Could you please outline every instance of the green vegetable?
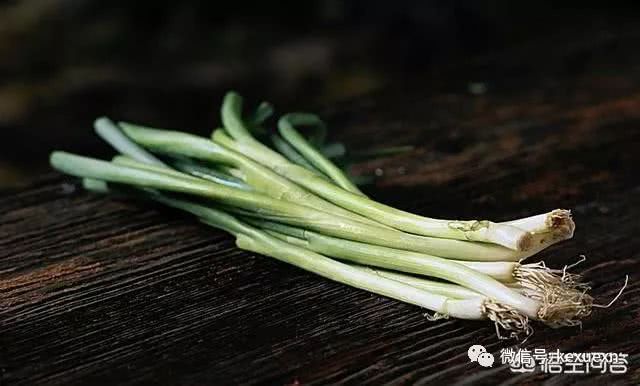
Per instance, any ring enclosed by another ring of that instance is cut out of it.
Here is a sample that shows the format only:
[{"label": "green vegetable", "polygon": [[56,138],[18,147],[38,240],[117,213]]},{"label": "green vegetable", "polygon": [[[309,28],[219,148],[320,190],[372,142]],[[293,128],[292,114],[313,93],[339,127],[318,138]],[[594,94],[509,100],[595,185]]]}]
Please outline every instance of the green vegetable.
[{"label": "green vegetable", "polygon": [[356,221],[349,218],[286,201],[275,199],[257,192],[243,190],[203,180],[175,171],[169,173],[152,170],[156,166],[135,167],[116,164],[62,152],[54,152],[51,157],[51,164],[57,169],[71,175],[86,177],[124,184],[194,195],[210,199],[216,202],[238,208],[241,213],[250,216],[281,222],[341,238],[425,253],[448,258],[467,260],[483,260],[487,261],[518,260],[523,254],[495,245],[439,238],[419,236]]},{"label": "green vegetable", "polygon": [[[514,226],[486,221],[439,220],[420,216],[390,207],[343,188],[317,176],[311,171],[290,162],[279,154],[256,140],[252,136],[241,118],[242,100],[237,94],[230,92],[225,98],[222,109],[222,120],[226,130],[233,138],[229,138],[220,130],[216,130],[212,135],[213,141],[239,153],[246,155],[261,164],[266,165],[279,174],[291,180],[315,194],[341,207],[394,228],[411,233],[426,236],[493,243],[518,251],[525,251],[532,247],[530,233]],[[291,136],[290,144],[298,144],[298,151],[308,148],[300,136],[296,136],[286,118],[281,129],[281,134]],[[316,159],[317,154],[309,154],[315,161],[314,166],[322,170],[331,163],[326,158]]]},{"label": "green vegetable", "polygon": [[[282,241],[257,228],[251,226],[222,211],[190,202],[169,197],[153,191],[146,191],[149,198],[175,208],[189,212],[195,215],[204,223],[223,230],[235,236],[239,248],[270,256],[308,271],[338,282],[432,310],[440,314],[463,319],[479,320],[489,318],[489,312],[485,311],[498,307],[495,302],[483,296],[465,297],[457,297],[441,295],[436,291],[430,291],[379,275],[362,268],[341,263],[300,247]],[[108,190],[105,183],[98,180],[85,179],[85,188],[105,194]],[[518,313],[509,311],[504,315],[511,318]],[[517,322],[526,325],[526,317],[520,317]],[[502,315],[491,310],[491,317],[502,317]],[[499,320],[506,325],[513,322],[509,319]],[[464,289],[458,289],[459,295],[465,293]],[[443,286],[440,292],[446,292]],[[517,333],[524,332],[513,329]]]},{"label": "green vegetable", "polygon": [[[307,142],[303,136],[294,128],[294,125],[313,125],[325,127],[318,117],[312,114],[290,113],[280,118],[278,125],[279,131],[283,138],[309,162],[316,168],[325,174],[338,186],[345,190],[356,194],[363,195],[363,193],[343,174],[341,170],[330,161],[319,151],[315,149],[311,143]],[[317,142],[321,143],[323,141],[319,140]]]},{"label": "green vegetable", "polygon": [[[592,310],[592,300],[578,275],[548,268],[542,263],[524,264],[519,261],[572,236],[575,226],[568,211],[560,210],[500,223],[483,220],[439,220],[411,214],[374,201],[362,194],[348,175],[329,159],[347,154],[342,144],[325,146],[326,126],[316,115],[304,113],[285,114],[278,121],[279,134],[269,134],[264,124],[274,111],[268,103],[262,103],[250,118],[242,118],[242,97],[232,92],[226,95],[222,108],[223,128],[215,130],[210,139],[176,131],[162,130],[122,122],[117,125],[105,117],[95,121],[96,132],[122,154],[108,162],[61,152],[51,153],[51,165],[62,172],[82,178],[86,190],[103,193],[115,191],[153,200],[190,213],[205,223],[233,234],[239,248],[269,256],[338,282],[430,309],[436,313],[433,318],[489,319],[512,334],[530,333],[529,319],[537,320],[551,326],[575,325]],[[270,140],[275,150],[256,139]],[[297,130],[306,125],[305,136]]]}]

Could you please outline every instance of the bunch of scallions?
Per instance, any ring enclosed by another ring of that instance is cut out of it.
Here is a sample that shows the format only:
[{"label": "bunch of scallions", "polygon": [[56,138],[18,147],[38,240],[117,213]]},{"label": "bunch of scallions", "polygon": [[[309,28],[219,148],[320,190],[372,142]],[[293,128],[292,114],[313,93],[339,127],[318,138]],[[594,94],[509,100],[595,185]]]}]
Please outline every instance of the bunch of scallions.
[{"label": "bunch of scallions", "polygon": [[543,262],[524,265],[521,261],[554,244],[572,237],[575,227],[568,210],[559,209],[546,213],[505,222],[433,219],[399,210],[368,198],[331,159],[344,150],[334,144],[324,146],[326,127],[315,114],[292,113],[282,116],[277,123],[278,130],[270,133],[263,127],[273,111],[269,104],[263,102],[252,115],[242,115],[242,97],[230,91],[225,97],[221,108],[222,126],[206,138],[179,131],[157,129],[123,122],[115,123],[105,117],[95,120],[96,133],[120,153],[109,162],[62,152],[53,152],[49,161],[56,170],[82,178],[84,187],[93,192],[115,192],[144,197],[191,214],[204,223],[232,234],[239,248],[272,257],[335,281],[435,311],[429,318],[455,318],[494,321],[499,337],[528,336],[531,332],[530,320],[535,320],[553,327],[579,325],[582,318],[589,315],[594,304],[579,276],[562,269],[550,269]]}]

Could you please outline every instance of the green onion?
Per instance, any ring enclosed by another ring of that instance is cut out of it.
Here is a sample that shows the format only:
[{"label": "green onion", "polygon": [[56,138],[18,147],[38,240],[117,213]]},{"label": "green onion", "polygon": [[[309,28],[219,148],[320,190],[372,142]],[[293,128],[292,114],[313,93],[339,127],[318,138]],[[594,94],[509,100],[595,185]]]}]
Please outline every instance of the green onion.
[{"label": "green onion", "polygon": [[[219,170],[201,165],[192,160],[182,159],[176,159],[171,163],[174,168],[188,174],[202,179],[221,184],[246,190],[250,190],[252,189],[249,185],[245,184],[241,178],[234,177],[233,174],[239,174],[231,168],[222,166],[218,167]],[[226,174],[223,170],[226,169]]]},{"label": "green onion", "polygon": [[[272,235],[290,243],[336,258],[346,260],[360,264],[390,269],[403,272],[431,276],[454,281],[449,278],[439,276],[438,272],[434,273],[434,268],[438,271],[440,258],[433,256],[386,247],[340,239],[285,225],[257,219],[246,218],[246,222],[266,230]],[[525,294],[534,294],[536,299],[548,302],[564,303],[568,298],[580,299],[579,308],[590,303],[592,299],[585,292],[578,275],[567,274],[565,270],[554,270],[547,267],[542,263],[524,264],[517,262],[498,261],[494,262],[449,260],[449,262],[460,264],[475,271],[486,275],[507,285],[513,285],[525,290]],[[555,306],[552,304],[544,304],[545,307]],[[548,294],[557,294],[553,297],[545,296]]]},{"label": "green onion", "polygon": [[[418,216],[374,201],[362,194],[350,178],[328,158],[346,155],[343,145],[325,147],[326,127],[316,115],[304,113],[287,113],[278,120],[279,135],[269,135],[263,126],[274,110],[264,101],[248,119],[242,118],[242,97],[233,92],[226,94],[221,111],[224,128],[215,130],[210,139],[176,131],[162,130],[121,122],[117,125],[105,117],[95,121],[96,133],[121,153],[108,162],[61,152],[52,153],[50,161],[53,167],[65,173],[79,177],[87,190],[101,193],[118,192],[153,200],[190,213],[204,223],[232,233],[239,248],[269,256],[338,282],[430,309],[436,313],[430,319],[445,317],[493,320],[498,328],[515,335],[530,333],[529,320],[537,320],[553,327],[577,325],[596,307],[579,275],[547,267],[543,262],[524,264],[522,260],[558,242],[573,237],[575,226],[569,211],[557,209],[547,213],[499,223],[482,220],[443,220]],[[264,145],[254,135],[263,140],[270,140],[275,150]],[[304,136],[296,129],[301,126],[309,126]]]},{"label": "green onion", "polygon": [[[238,234],[236,243],[239,248],[269,256],[335,281],[426,308],[449,316],[464,319],[483,319],[488,317],[484,309],[489,301],[484,298],[457,300],[425,291],[404,283],[370,274],[345,264],[340,263],[304,249],[287,244],[263,233],[254,237]],[[526,318],[520,316],[520,320],[526,323]]]},{"label": "green onion", "polygon": [[[325,211],[330,212],[379,227],[384,226],[367,218],[358,215],[333,204],[311,193],[276,173],[239,153],[225,148],[204,138],[189,134],[174,131],[154,129],[122,122],[120,124],[127,136],[138,144],[158,153],[176,156],[184,156],[232,167],[238,169],[241,174],[237,175],[248,185],[257,191],[266,194],[273,198],[299,203]],[[320,178],[316,174],[313,178]]]},{"label": "green onion", "polygon": [[[199,159],[210,162],[218,162],[239,168],[244,174],[245,182],[254,188],[275,198],[282,199],[292,202],[299,202],[318,209],[347,217],[357,221],[380,227],[380,224],[334,205],[316,196],[243,156],[239,153],[210,142],[203,138],[188,134],[172,131],[147,128],[121,122],[123,129],[130,138],[139,144],[155,152],[193,157]],[[432,244],[438,244],[442,247],[434,245],[437,254],[444,257],[456,257],[469,260],[516,260],[530,256],[538,251],[539,245],[546,246],[548,244],[538,244],[527,250],[520,252],[490,245],[473,247],[475,253],[453,254],[444,250],[456,244],[462,252],[467,244],[453,239],[448,243],[441,239],[430,238]],[[305,180],[312,181],[321,181],[346,193],[351,194],[339,188],[305,169],[293,164],[288,164],[309,174]],[[415,243],[418,236],[410,234],[403,233],[403,238],[415,241],[410,242],[406,249],[422,251]],[[220,131],[216,131],[216,137],[223,145],[233,141]],[[525,234],[529,241],[533,238],[530,233],[508,225],[502,225],[503,229],[517,229],[518,233]],[[449,222],[449,227],[454,227],[454,222]]]},{"label": "green onion", "polygon": [[535,235],[548,235],[555,239],[560,240],[570,239],[573,235],[575,230],[575,224],[571,217],[571,212],[567,210],[557,209],[546,213],[524,218],[510,221],[503,223],[506,224],[511,225],[527,231]]},{"label": "green onion", "polygon": [[361,222],[313,208],[275,199],[265,195],[194,178],[185,174],[179,176],[162,173],[145,168],[125,166],[62,152],[54,152],[51,157],[51,164],[57,169],[71,175],[100,179],[107,181],[195,195],[239,208],[243,214],[296,226],[341,238],[425,253],[448,258],[485,261],[518,260],[526,255],[495,245],[413,235]]},{"label": "green onion", "polygon": [[[439,314],[462,319],[479,320],[490,318],[513,334],[529,333],[530,329],[527,318],[506,306],[482,296],[465,297],[459,295],[470,292],[463,289],[457,289],[458,297],[447,296],[380,275],[363,268],[341,263],[306,249],[282,241],[257,228],[251,226],[222,211],[183,200],[173,198],[148,190],[147,195],[154,200],[175,208],[194,214],[204,223],[226,231],[234,235],[239,248],[269,256],[316,274],[338,282],[432,310]],[[102,181],[85,179],[85,187],[103,193],[105,192]],[[444,293],[447,286],[442,286],[440,292]],[[448,292],[457,292],[451,287]]]},{"label": "green onion", "polygon": [[[179,172],[161,173],[151,170],[152,166],[146,169],[123,166],[64,153],[56,152],[51,156],[51,162],[54,167],[70,174],[113,182],[129,184],[146,188],[171,190],[177,192],[194,194],[198,195],[204,192],[206,196],[213,198],[225,197],[227,204],[253,207],[258,201],[262,208],[270,207],[273,211],[280,202],[264,196],[260,197],[252,193],[206,182],[196,183],[193,177],[183,178],[171,175]],[[528,317],[551,323],[573,323],[572,315],[567,309],[560,313],[554,304],[543,303],[524,296],[492,278],[455,262],[435,257],[429,258],[429,265],[424,264],[425,256],[421,256],[421,261],[413,263],[407,256],[400,264],[405,268],[411,266],[425,271],[417,272],[447,280],[474,290],[499,303]],[[348,252],[350,260],[365,264],[373,258],[369,255],[366,261],[358,261],[358,252],[353,249],[348,240],[343,240],[339,243],[318,234],[306,232],[311,244],[319,240],[337,253]],[[277,251],[266,248],[265,244],[257,243],[254,238],[239,239],[238,245],[242,248],[275,257]],[[198,209],[198,216],[205,219],[206,208],[190,205]],[[555,319],[547,320],[547,314],[552,311]],[[307,248],[296,247],[303,251],[310,252]],[[388,268],[393,268],[394,260]],[[230,197],[233,190],[236,194]],[[229,232],[229,228],[221,227]],[[457,240],[443,240],[450,242]],[[344,249],[345,244],[350,247]]]},{"label": "green onion", "polygon": [[275,149],[285,156],[288,160],[309,170],[319,175],[322,175],[322,172],[316,168],[305,158],[295,149],[279,135],[272,135],[271,138],[272,143]]},{"label": "green onion", "polygon": [[[567,309],[562,315],[562,319],[558,318],[559,314],[555,305],[544,304],[537,300],[531,299],[485,275],[456,263],[444,259],[433,258],[429,273],[433,276],[447,280],[473,290],[496,302],[509,311],[509,315],[513,316],[513,311],[531,318],[543,321],[551,325],[574,324],[575,320],[569,318],[571,314]],[[159,200],[166,204],[194,214],[206,223],[234,233],[229,226],[220,226],[217,222],[215,212],[211,212],[213,209],[196,204],[174,199],[163,198]],[[273,249],[255,242],[255,238],[250,240],[238,238],[238,246],[242,249],[246,249],[279,259],[284,250],[294,246],[297,251],[311,252],[309,250],[293,243],[288,243],[270,235],[266,232],[260,232],[274,240],[279,240],[279,249]],[[553,310],[555,319],[551,320],[547,319],[548,310]],[[582,313],[584,308],[588,307],[581,304],[577,312]],[[295,265],[299,265],[290,261],[286,261]],[[559,306],[564,308],[564,303]],[[250,226],[244,222],[243,225]]]},{"label": "green onion", "polygon": [[278,125],[279,131],[283,138],[305,158],[309,162],[316,168],[325,174],[338,186],[345,190],[356,194],[363,195],[361,191],[342,173],[342,171],[311,145],[294,127],[294,125],[323,125],[322,121],[316,116],[312,114],[290,113],[280,118]]},{"label": "green onion", "polygon": [[165,164],[153,155],[128,139],[110,119],[106,117],[100,117],[94,121],[95,132],[103,139],[121,153],[139,161],[160,166],[166,166]]},{"label": "green onion", "polygon": [[228,138],[222,131],[215,131],[212,137],[214,141],[238,153],[246,155],[261,164],[266,165],[276,172],[288,178],[317,195],[341,207],[394,228],[411,233],[420,235],[463,240],[487,242],[497,244],[520,252],[532,247],[530,233],[511,225],[495,223],[485,220],[479,221],[441,220],[424,217],[393,208],[369,199],[361,195],[344,189],[326,180],[316,177],[314,173],[298,165],[294,164],[253,138],[241,118],[241,98],[230,92],[225,98],[222,109],[222,119],[226,130],[234,139]]},{"label": "green onion", "polygon": [[434,293],[454,299],[466,299],[483,297],[483,295],[475,291],[466,288],[462,286],[439,281],[429,280],[424,278],[381,269],[362,266],[354,266],[382,277],[398,281]]}]

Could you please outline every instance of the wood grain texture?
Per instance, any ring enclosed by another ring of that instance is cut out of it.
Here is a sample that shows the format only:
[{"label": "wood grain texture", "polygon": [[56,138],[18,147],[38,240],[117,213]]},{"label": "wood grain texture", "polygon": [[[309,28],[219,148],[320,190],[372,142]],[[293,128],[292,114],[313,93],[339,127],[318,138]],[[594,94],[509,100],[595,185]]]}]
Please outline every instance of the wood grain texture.
[{"label": "wood grain texture", "polygon": [[628,375],[586,375],[512,374],[504,365],[485,370],[467,361],[467,347],[481,343],[495,355],[514,341],[499,341],[491,324],[453,320],[428,322],[421,309],[327,281],[271,259],[237,250],[228,235],[201,225],[187,217],[152,204],[84,193],[74,180],[51,173],[27,189],[0,195],[0,362],[4,383],[11,385],[136,384],[409,384],[547,384],[637,384],[640,379],[640,282],[638,275],[640,264],[640,182],[637,177],[640,160],[640,97],[633,84],[610,75],[599,78],[573,79],[562,84],[564,92],[536,87],[523,90],[517,95],[496,93],[479,97],[461,94],[382,93],[339,106],[330,116],[344,129],[339,135],[358,148],[380,143],[416,144],[415,152],[357,166],[360,172],[379,171],[385,176],[368,192],[380,200],[420,213],[444,217],[486,217],[499,220],[539,213],[557,207],[572,208],[578,226],[575,238],[538,255],[551,266],[562,267],[584,254],[588,260],[577,267],[592,284],[595,298],[605,304],[618,292],[625,274],[630,274],[629,286],[616,304],[607,309],[597,309],[581,328],[551,329],[537,325],[535,334],[523,347],[557,349],[567,352],[598,351],[629,353]]}]

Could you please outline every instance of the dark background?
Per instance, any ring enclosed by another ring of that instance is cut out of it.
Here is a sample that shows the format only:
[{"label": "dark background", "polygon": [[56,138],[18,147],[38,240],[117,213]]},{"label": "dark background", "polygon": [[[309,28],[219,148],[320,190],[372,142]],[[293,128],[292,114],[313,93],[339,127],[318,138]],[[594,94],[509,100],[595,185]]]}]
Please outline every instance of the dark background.
[{"label": "dark background", "polygon": [[[29,0],[4,2],[0,6],[0,188],[24,184],[48,169],[47,154],[55,148],[103,156],[110,154],[92,133],[92,121],[100,115],[163,127],[182,128],[205,134],[219,123],[218,110],[224,91],[233,88],[246,95],[250,104],[265,99],[275,103],[278,112],[309,109],[320,113],[332,123],[334,107],[367,94],[394,91],[401,94],[405,87],[425,95],[445,92],[455,94],[518,94],[518,90],[534,84],[542,90],[579,80],[586,73],[611,74],[620,63],[632,63],[639,56],[628,42],[638,39],[638,8],[622,3],[607,3],[605,8],[561,6],[552,2],[460,1],[350,1],[258,2],[162,1],[151,2],[75,0]],[[340,138],[340,123],[331,126],[333,135]],[[368,147],[367,139],[362,139],[352,147]]]}]

